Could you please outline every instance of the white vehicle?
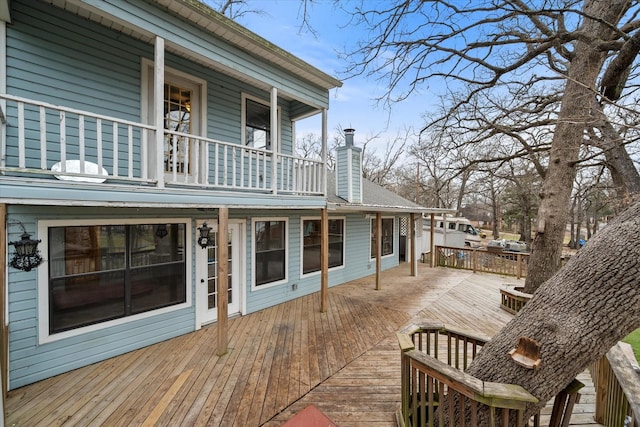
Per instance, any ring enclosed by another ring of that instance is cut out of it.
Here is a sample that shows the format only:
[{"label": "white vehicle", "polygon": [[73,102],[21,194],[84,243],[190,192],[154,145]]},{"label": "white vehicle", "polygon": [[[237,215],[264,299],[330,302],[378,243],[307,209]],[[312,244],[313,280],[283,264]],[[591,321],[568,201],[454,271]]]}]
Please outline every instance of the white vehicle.
[{"label": "white vehicle", "polygon": [[[469,220],[463,217],[434,216],[435,224],[435,228],[436,230],[440,229],[446,233],[448,231],[458,231],[464,233],[465,246],[476,248],[482,246],[482,238],[485,237],[477,228],[473,226]],[[430,226],[430,216],[425,216],[424,226]]]}]

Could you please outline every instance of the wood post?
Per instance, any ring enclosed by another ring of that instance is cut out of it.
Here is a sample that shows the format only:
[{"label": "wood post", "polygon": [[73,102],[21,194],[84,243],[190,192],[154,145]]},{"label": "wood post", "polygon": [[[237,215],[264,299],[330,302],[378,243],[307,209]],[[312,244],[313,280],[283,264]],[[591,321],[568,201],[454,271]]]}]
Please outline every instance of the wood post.
[{"label": "wood post", "polygon": [[376,269],[376,282],[375,289],[380,291],[381,287],[381,263],[382,241],[382,216],[381,212],[377,212],[376,215]]},{"label": "wood post", "polygon": [[223,207],[218,210],[217,252],[217,342],[217,355],[221,356],[227,353],[228,349],[228,257],[228,235],[229,231],[228,224],[228,207]]},{"label": "wood post", "polygon": [[[6,266],[8,266],[7,235],[7,208],[6,204],[0,204],[0,223],[1,227],[0,234],[0,323],[0,372],[2,391],[2,407],[5,408],[5,402],[7,390],[8,372],[8,334],[7,315],[6,311],[7,303],[6,298],[8,294],[7,290],[6,273]],[[1,413],[2,419],[4,419],[4,414]]]},{"label": "wood post", "polygon": [[416,221],[414,213],[410,213],[409,222],[410,251],[410,275],[414,277],[417,276],[417,266],[416,243],[416,230],[415,221]]},{"label": "wood post", "polygon": [[436,264],[435,251],[435,242],[434,238],[435,230],[435,214],[431,212],[430,217],[430,267],[434,268]]},{"label": "wood post", "polygon": [[328,303],[328,250],[328,211],[325,207],[324,209],[321,209],[321,295],[320,312],[324,313],[327,311]]}]

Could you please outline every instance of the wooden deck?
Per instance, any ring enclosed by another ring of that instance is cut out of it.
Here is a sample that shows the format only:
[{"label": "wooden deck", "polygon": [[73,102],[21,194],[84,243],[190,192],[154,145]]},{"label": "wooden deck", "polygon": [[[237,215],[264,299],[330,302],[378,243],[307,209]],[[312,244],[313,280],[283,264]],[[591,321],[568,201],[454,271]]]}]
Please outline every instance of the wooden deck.
[{"label": "wooden deck", "polygon": [[[467,271],[420,266],[418,277],[409,277],[407,264],[383,273],[382,290],[376,291],[374,276],[329,289],[329,312],[319,314],[319,293],[229,321],[229,352],[221,357],[215,356],[216,324],[202,330],[9,392],[6,409],[8,426],[97,426],[279,426],[312,403],[340,426],[395,426],[395,415],[400,399],[400,359],[395,332],[413,319],[430,319],[491,336],[513,317],[500,308],[500,286],[515,280],[494,275],[472,273]],[[572,426],[593,426],[593,390],[587,389],[574,412]]]}]

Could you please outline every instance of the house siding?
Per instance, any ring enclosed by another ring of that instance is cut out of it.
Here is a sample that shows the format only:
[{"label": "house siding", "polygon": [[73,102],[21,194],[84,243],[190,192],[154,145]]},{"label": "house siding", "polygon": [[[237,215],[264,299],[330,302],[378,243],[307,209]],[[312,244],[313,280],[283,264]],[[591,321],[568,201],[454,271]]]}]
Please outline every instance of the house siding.
[{"label": "house siding", "polygon": [[[10,326],[9,341],[9,387],[12,389],[136,349],[193,331],[195,318],[193,299],[190,307],[137,320],[47,343],[40,343],[38,327],[38,304],[48,304],[38,300],[38,270],[26,272],[8,268],[8,317]],[[164,211],[117,209],[109,212],[95,208],[81,208],[8,206],[8,240],[19,240],[22,229],[15,224],[22,223],[33,238],[41,239],[37,232],[37,222],[46,220],[113,219],[136,219],[184,216],[184,212],[163,210]],[[193,264],[187,266],[187,292],[193,293]],[[41,267],[46,269],[48,264],[45,260]],[[186,233],[193,235],[193,228]]]},{"label": "house siding", "polygon": [[[153,47],[78,18],[58,8],[37,2],[27,5],[17,0],[14,8],[13,21],[7,32],[7,92],[19,96],[135,121],[145,121],[141,117],[141,58],[153,58]],[[246,86],[228,76],[167,53],[166,66],[205,80],[207,84],[207,137],[235,143],[240,143],[241,92],[247,92],[269,103],[270,93]],[[278,100],[282,108],[281,123],[282,153],[292,154],[292,132],[288,101]],[[36,138],[32,143],[39,144]]]},{"label": "house siding", "polygon": [[[218,216],[216,212],[207,213],[194,209],[116,209],[92,208],[13,206],[8,208],[8,224],[17,224],[18,220],[34,238],[38,238],[38,222],[56,220],[92,220],[127,219],[133,222],[153,218],[186,218],[191,220],[189,247],[191,263],[187,267],[187,291],[191,293],[191,305],[185,308],[123,323],[118,325],[47,343],[40,343],[38,328],[38,304],[48,303],[38,300],[38,271],[23,272],[12,268],[8,269],[10,334],[9,339],[9,370],[10,388],[15,388],[161,341],[194,331],[196,327],[195,260],[194,251],[198,251],[195,224],[197,220],[210,220]],[[320,218],[320,210],[287,211],[283,210],[270,211],[231,209],[229,219],[245,219],[244,261],[244,285],[242,292],[245,296],[246,313],[254,312],[283,302],[320,291],[320,274],[301,276],[301,218]],[[260,289],[253,289],[253,243],[252,218],[283,218],[287,218],[288,226],[288,270],[286,283]],[[345,218],[345,266],[329,270],[329,287],[375,273],[375,260],[370,260],[370,219],[366,215],[335,213],[329,218]],[[397,237],[394,241],[394,255],[383,259],[383,270],[398,265]],[[8,240],[18,240],[22,231],[20,227],[10,226]],[[40,268],[47,269],[46,261]],[[397,219],[394,228],[397,236]],[[291,289],[294,283],[298,289]]]},{"label": "house siding", "polygon": [[154,7],[149,7],[149,3],[143,0],[115,1],[99,1],[95,0],[87,2],[123,21],[134,23],[140,28],[152,34],[156,34],[168,41],[184,47],[201,56],[214,61],[224,67],[236,70],[242,70],[249,77],[296,96],[313,105],[320,107],[329,107],[329,93],[324,90],[286,73],[274,64],[256,61],[255,56],[225,43],[210,33],[194,27],[185,21],[176,19],[174,15]]}]

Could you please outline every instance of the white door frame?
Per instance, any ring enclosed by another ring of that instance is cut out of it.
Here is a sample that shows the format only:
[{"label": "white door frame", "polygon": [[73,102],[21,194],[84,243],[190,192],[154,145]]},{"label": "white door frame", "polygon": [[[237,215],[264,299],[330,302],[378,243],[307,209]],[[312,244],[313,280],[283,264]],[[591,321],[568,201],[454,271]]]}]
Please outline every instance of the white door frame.
[{"label": "white door frame", "polygon": [[[245,220],[237,220],[229,219],[229,229],[232,230],[232,249],[233,253],[229,253],[230,259],[232,259],[232,276],[233,284],[237,290],[237,302],[234,304],[229,304],[229,315],[245,314],[245,291],[244,287],[245,279],[245,274],[244,270],[246,257],[244,239],[246,227]],[[196,323],[195,328],[199,329],[203,326],[217,321],[217,311],[208,309],[208,303],[207,280],[208,268],[207,251],[196,244],[194,257],[196,274],[195,279],[195,317]],[[196,226],[194,239],[197,243],[198,228],[205,222],[212,228],[212,233],[217,231],[217,219],[203,219],[196,221]]]}]

